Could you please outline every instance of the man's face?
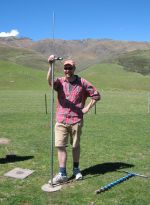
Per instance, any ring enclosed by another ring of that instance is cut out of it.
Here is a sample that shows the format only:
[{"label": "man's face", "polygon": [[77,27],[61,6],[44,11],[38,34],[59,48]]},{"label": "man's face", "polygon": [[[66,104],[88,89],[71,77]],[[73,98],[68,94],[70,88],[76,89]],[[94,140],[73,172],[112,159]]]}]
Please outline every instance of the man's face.
[{"label": "man's face", "polygon": [[74,67],[69,64],[68,64],[66,65],[65,65],[64,69],[64,73],[67,78],[69,78],[73,76],[74,75],[75,67]]}]

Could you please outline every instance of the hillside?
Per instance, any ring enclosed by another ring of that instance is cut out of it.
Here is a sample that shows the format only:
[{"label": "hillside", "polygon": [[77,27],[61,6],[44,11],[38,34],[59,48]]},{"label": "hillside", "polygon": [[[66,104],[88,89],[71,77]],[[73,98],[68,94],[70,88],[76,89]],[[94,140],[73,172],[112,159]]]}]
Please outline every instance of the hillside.
[{"label": "hillside", "polygon": [[19,65],[18,64],[7,61],[0,61],[0,89],[1,91],[8,90],[42,90],[48,88],[46,77],[46,72],[45,72],[42,70],[33,69],[31,68]]},{"label": "hillside", "polygon": [[125,70],[129,71],[134,72],[140,73],[144,75],[150,74],[150,50],[135,50],[137,51],[132,51],[125,54],[120,55],[116,58],[111,61],[111,62],[116,63],[123,66]]},{"label": "hillside", "polygon": [[124,70],[122,66],[115,64],[108,64],[104,63],[106,64],[99,64],[91,67],[81,72],[80,71],[80,75],[84,77],[91,82],[99,89],[103,91],[108,90],[117,91],[121,90],[136,91],[136,90],[141,91],[143,90],[148,91],[150,90],[150,75],[148,76],[144,76],[138,73],[128,72],[125,70]]},{"label": "hillside", "polygon": [[48,62],[47,64],[46,59],[43,55],[32,50],[27,49],[18,47],[11,47],[4,45],[0,45],[0,60],[10,61],[10,62],[25,66],[38,69],[47,69],[48,65]]},{"label": "hillside", "polygon": [[[36,67],[42,69],[46,68],[47,65],[45,64],[49,55],[50,54],[54,54],[62,57],[65,59],[69,58],[73,58],[77,63],[78,70],[83,70],[93,65],[103,62],[105,59],[106,63],[108,59],[116,58],[122,54],[139,50],[150,50],[150,42],[138,42],[118,41],[106,39],[94,39],[72,40],[68,40],[55,39],[54,41],[51,39],[45,39],[38,41],[32,41],[31,39],[23,38],[17,39],[19,38],[10,37],[12,38],[0,38],[0,49],[3,49],[0,52],[0,59],[5,58],[6,51],[10,50],[11,54],[16,54],[16,56],[8,59],[13,61],[23,65],[31,66]],[[21,52],[21,54],[16,52]],[[13,50],[11,53],[11,49]],[[15,48],[15,53],[14,51]],[[4,54],[3,52],[4,49]],[[59,67],[60,70],[60,66]]]},{"label": "hillside", "polygon": [[[128,72],[123,69],[123,67],[115,64],[100,64],[93,66],[81,72],[80,71],[80,76],[84,77],[95,85],[98,89],[102,91],[105,90],[128,90],[128,91],[132,90],[136,90],[140,91],[141,90],[149,91],[150,89],[150,76],[144,76],[140,74],[136,73]],[[46,76],[47,72],[19,65],[15,63],[4,61],[0,61],[0,90],[45,90],[49,89],[49,87],[47,83]],[[55,71],[55,75],[61,75],[56,72]]]}]

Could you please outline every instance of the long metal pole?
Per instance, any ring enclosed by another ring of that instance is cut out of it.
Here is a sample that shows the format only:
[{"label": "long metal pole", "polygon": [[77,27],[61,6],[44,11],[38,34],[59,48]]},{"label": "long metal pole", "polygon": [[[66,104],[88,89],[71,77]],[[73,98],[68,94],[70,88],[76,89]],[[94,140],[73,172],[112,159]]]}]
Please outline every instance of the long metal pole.
[{"label": "long metal pole", "polygon": [[[51,126],[50,124],[51,130],[51,184],[53,187],[53,170],[54,154],[54,73],[55,61],[51,64],[51,85],[52,89],[51,90],[51,115],[50,117],[51,121],[50,120],[51,124],[50,122]],[[60,57],[56,57],[58,58],[55,58],[55,60],[63,60],[64,59]]]},{"label": "long metal pole", "polygon": [[52,86],[51,93],[51,118],[50,116],[51,122],[50,120],[51,124],[51,183],[53,186],[53,160],[54,162],[53,157],[54,159],[53,155],[54,149],[54,144],[53,146],[54,142],[54,131],[53,126],[54,122],[53,124],[54,119],[53,121],[54,115],[54,61],[51,66],[51,73],[52,77],[51,82]]},{"label": "long metal pole", "polygon": [[[63,60],[63,58],[61,57],[55,57],[55,59],[51,65],[51,89],[52,87],[51,92],[51,114],[50,118],[51,122],[50,120],[51,134],[51,173],[50,171],[51,175],[51,184],[53,187],[53,166],[54,162],[53,164],[54,160],[54,74],[55,68],[54,70],[55,65],[55,61],[58,60]],[[55,15],[53,11],[53,49],[54,47],[54,35],[55,19]]]},{"label": "long metal pole", "polygon": [[[53,167],[54,155],[53,157],[54,153],[54,131],[53,126],[54,122],[53,124],[54,120],[54,66],[55,62],[54,61],[51,65],[51,85],[52,83],[51,87],[52,85],[51,96],[51,118],[50,116],[51,122],[51,184],[53,187]],[[55,19],[55,15],[53,11],[53,45],[54,43],[54,31]]]}]

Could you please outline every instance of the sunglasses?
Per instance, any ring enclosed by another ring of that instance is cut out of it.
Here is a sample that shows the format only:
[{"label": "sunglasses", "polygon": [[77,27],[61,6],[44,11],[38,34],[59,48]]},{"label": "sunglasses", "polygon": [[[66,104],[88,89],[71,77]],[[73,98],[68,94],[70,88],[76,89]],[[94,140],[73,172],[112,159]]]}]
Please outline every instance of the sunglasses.
[{"label": "sunglasses", "polygon": [[64,70],[72,70],[74,68],[71,66],[69,67],[64,67]]}]

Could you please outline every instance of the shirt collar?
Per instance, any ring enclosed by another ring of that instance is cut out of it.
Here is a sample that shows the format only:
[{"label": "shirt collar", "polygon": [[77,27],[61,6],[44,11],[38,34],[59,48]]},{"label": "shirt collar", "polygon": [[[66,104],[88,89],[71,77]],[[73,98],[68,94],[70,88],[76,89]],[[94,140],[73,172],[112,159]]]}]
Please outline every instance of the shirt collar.
[{"label": "shirt collar", "polygon": [[[78,75],[74,75],[76,76],[76,79],[72,82],[70,83],[73,83],[79,80],[79,79]],[[64,82],[68,82],[67,78],[65,76],[64,78]]]}]

